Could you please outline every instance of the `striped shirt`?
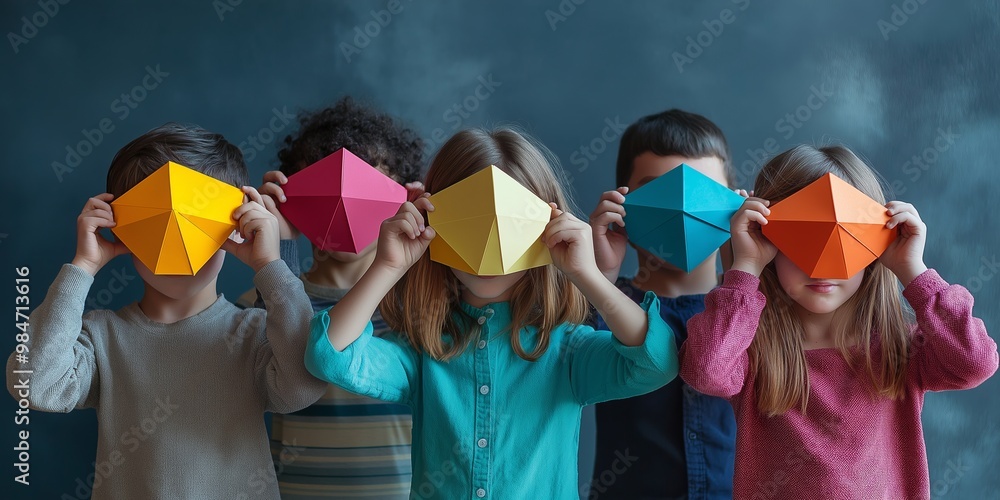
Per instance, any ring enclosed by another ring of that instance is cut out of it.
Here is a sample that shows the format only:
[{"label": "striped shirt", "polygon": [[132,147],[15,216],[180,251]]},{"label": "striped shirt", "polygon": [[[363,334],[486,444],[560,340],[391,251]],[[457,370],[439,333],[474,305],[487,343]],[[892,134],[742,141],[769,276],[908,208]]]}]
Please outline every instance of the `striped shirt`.
[{"label": "striped shirt", "polygon": [[[389,403],[351,393],[330,383],[324,396],[313,405],[300,411],[284,415],[272,415],[271,449],[282,499],[330,498],[347,499],[404,499],[408,497],[411,480],[411,442],[412,420],[409,407],[404,404]],[[327,310],[341,300],[348,290],[316,285],[300,277],[315,312]],[[296,248],[282,240],[282,256],[293,270],[299,268]],[[393,335],[377,310],[372,318],[375,336]],[[239,302],[253,304],[256,293],[251,290]]]}]

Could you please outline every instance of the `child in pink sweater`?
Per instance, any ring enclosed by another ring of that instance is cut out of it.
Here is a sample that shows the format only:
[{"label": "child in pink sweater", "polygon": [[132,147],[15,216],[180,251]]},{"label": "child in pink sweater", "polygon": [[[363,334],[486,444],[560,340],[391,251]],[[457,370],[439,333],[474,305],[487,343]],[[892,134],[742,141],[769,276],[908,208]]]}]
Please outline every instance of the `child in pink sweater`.
[{"label": "child in pink sweater", "polygon": [[[737,435],[734,498],[930,498],[930,483],[920,417],[925,392],[973,388],[998,370],[997,344],[987,335],[984,323],[972,314],[973,298],[964,287],[949,284],[922,263],[927,230],[913,206],[897,201],[887,202],[888,228],[898,228],[898,237],[878,260],[848,280],[810,279],[761,234],[771,203],[785,198],[830,171],[875,199],[885,202],[879,183],[871,169],[847,148],[798,146],[770,160],[756,179],[755,198],[749,198],[731,221],[734,261],[721,286],[707,295],[706,310],[688,321],[689,336],[681,350],[681,375],[688,384],[706,394],[729,398],[737,416]],[[916,326],[905,316],[896,278],[906,287],[902,294],[914,309]]]}]

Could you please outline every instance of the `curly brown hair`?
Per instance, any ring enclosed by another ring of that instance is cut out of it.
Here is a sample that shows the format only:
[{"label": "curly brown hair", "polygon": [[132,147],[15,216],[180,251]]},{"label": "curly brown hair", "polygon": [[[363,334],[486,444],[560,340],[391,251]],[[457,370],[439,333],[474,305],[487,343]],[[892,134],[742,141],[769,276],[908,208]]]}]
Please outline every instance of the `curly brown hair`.
[{"label": "curly brown hair", "polygon": [[345,96],[331,106],[312,112],[303,112],[298,116],[299,128],[295,135],[286,136],[278,156],[280,164],[279,169],[286,175],[293,174],[344,147],[374,167],[382,167],[386,173],[399,182],[406,183],[418,180],[423,163],[423,142],[415,132],[384,112]]}]

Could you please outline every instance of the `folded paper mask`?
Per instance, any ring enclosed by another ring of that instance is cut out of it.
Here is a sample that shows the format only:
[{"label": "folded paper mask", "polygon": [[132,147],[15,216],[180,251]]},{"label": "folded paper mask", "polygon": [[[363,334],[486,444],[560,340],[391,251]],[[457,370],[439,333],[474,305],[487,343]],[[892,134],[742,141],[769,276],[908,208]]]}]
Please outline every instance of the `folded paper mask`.
[{"label": "folded paper mask", "polygon": [[315,245],[321,250],[358,253],[377,239],[380,226],[385,219],[392,217],[406,200],[407,193],[405,188],[343,147],[334,153],[290,176],[283,188],[287,201],[280,205],[281,213]]},{"label": "folded paper mask", "polygon": [[173,162],[168,162],[111,203],[116,225],[111,231],[144,265],[158,275],[194,275],[215,253],[236,227],[231,215],[243,202],[243,193],[234,186]]},{"label": "folded paper mask", "polygon": [[686,164],[681,165],[627,195],[624,205],[626,213],[625,222],[629,240],[688,273],[717,250],[729,237],[730,219],[744,201],[742,197]]},{"label": "folded paper mask", "polygon": [[539,239],[550,219],[551,207],[500,169],[491,166],[429,197],[436,210],[428,213],[428,222],[438,235],[430,242],[430,255],[432,260],[462,271],[481,276],[503,275],[552,263],[547,247]]},{"label": "folded paper mask", "polygon": [[896,231],[885,228],[888,217],[885,207],[833,174],[827,174],[771,207],[768,222],[762,229],[764,235],[785,255],[812,278],[847,279],[859,272],[880,256],[897,235]]}]

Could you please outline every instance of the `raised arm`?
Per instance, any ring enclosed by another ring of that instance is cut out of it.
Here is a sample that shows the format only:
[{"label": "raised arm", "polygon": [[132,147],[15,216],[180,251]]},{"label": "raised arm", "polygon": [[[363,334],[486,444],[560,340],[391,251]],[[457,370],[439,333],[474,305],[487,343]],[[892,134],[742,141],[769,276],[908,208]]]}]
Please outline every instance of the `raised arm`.
[{"label": "raised arm", "polygon": [[759,290],[759,277],[764,268],[777,255],[777,249],[762,235],[761,226],[767,224],[768,201],[752,197],[747,199],[731,220],[732,268],[725,273],[722,285],[709,293],[705,300],[705,310],[691,318],[687,325],[688,337],[680,349],[681,377],[692,387],[705,394],[728,398],[735,396],[743,390],[749,367],[749,357],[747,352],[756,332],[761,313],[766,303],[764,295]]},{"label": "raised arm", "polygon": [[[30,408],[39,410],[57,412],[67,412],[79,408],[93,407],[97,405],[99,381],[93,342],[88,327],[83,320],[85,299],[94,279],[87,271],[71,264],[65,264],[50,287],[45,299],[31,314],[27,331],[29,337],[28,352],[19,357],[17,352],[12,353],[7,362],[7,389],[17,399],[20,388],[26,379],[30,379]],[[15,371],[31,371],[31,373],[15,373]]]},{"label": "raised arm", "polygon": [[648,325],[642,345],[628,346],[622,343],[610,331],[596,331],[586,326],[579,327],[565,337],[563,349],[573,393],[581,404],[590,404],[609,400],[636,396],[650,392],[668,383],[678,375],[678,361],[676,343],[673,332],[660,316],[659,302],[652,292],[647,293],[639,310]]},{"label": "raised arm", "polygon": [[973,297],[963,286],[947,284],[934,270],[927,270],[914,279],[904,290],[904,295],[914,309],[918,325],[913,340],[910,372],[919,387],[925,390],[934,391],[968,389],[979,385],[995,373],[998,367],[997,343],[988,335],[984,322],[973,315]]}]

